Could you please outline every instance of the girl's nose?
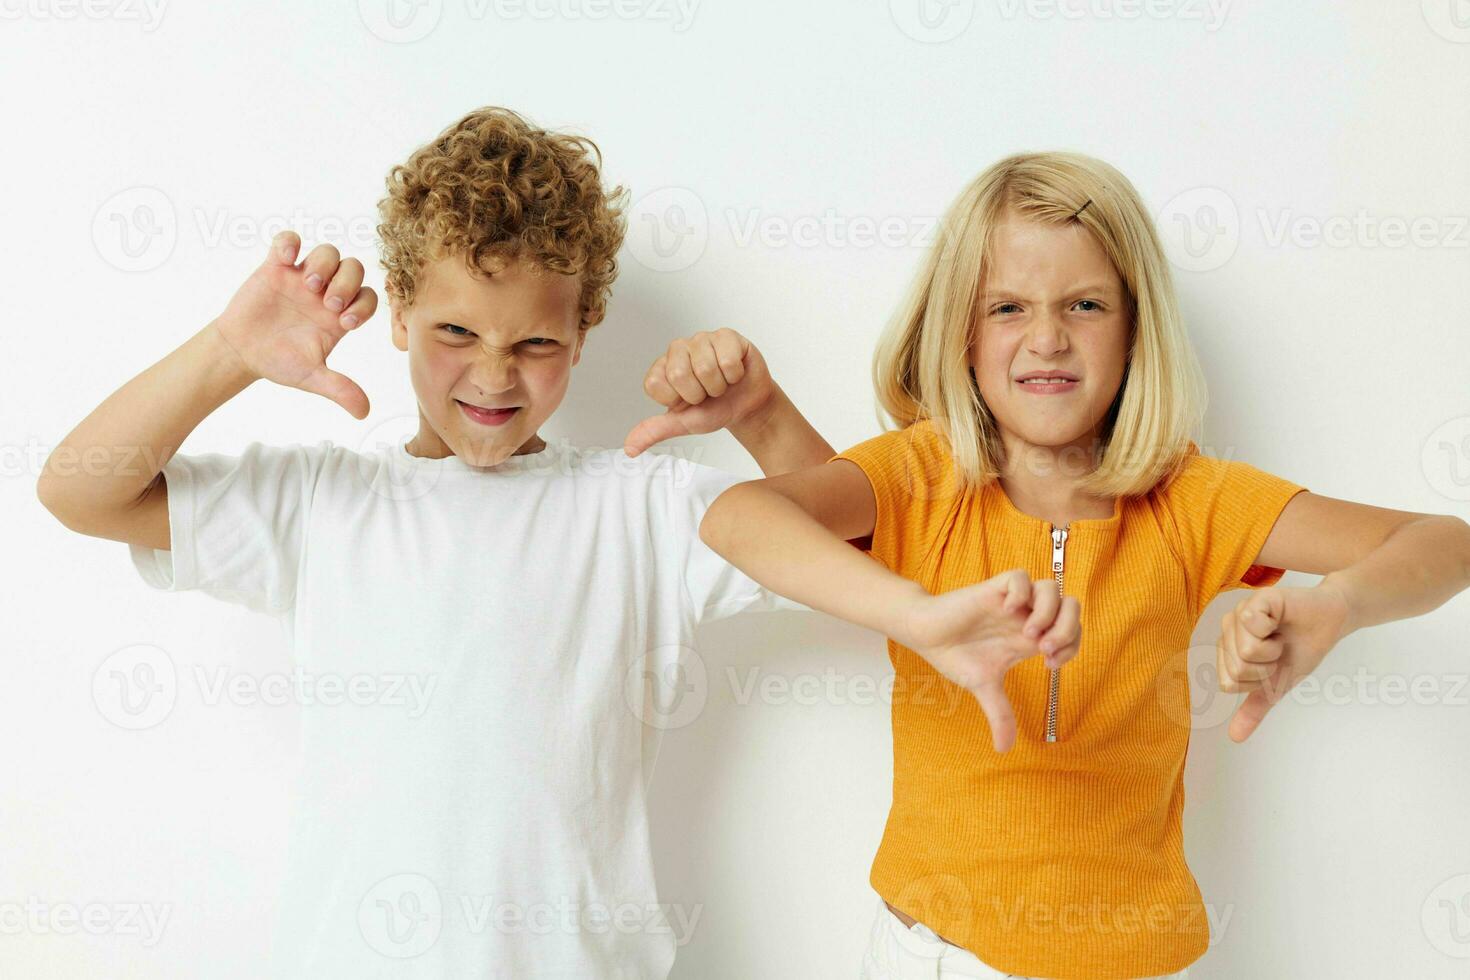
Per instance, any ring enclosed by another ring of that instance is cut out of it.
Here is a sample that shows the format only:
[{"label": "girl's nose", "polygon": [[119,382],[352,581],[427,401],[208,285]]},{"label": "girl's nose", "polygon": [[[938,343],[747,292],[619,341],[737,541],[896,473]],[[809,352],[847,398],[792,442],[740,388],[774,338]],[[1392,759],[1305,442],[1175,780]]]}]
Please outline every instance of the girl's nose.
[{"label": "girl's nose", "polygon": [[1029,350],[1039,355],[1049,355],[1065,350],[1067,346],[1067,339],[1065,329],[1057,319],[1049,314],[1041,314],[1034,318],[1028,327],[1026,335],[1026,344]]}]

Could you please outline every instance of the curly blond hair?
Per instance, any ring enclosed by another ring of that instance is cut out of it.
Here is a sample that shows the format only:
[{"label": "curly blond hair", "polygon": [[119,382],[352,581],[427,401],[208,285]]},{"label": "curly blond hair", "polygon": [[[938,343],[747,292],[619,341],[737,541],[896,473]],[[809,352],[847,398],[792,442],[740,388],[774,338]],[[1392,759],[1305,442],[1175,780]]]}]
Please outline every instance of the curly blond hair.
[{"label": "curly blond hair", "polygon": [[584,330],[601,322],[617,270],[616,255],[624,238],[623,188],[604,191],[600,175],[601,154],[596,145],[586,138],[540,129],[509,108],[490,106],[473,110],[388,172],[387,193],[378,206],[382,222],[377,226],[387,294],[404,305],[413,303],[418,277],[427,261],[460,253],[475,267],[492,273],[508,260],[523,259],[546,271],[581,276],[580,321]]}]

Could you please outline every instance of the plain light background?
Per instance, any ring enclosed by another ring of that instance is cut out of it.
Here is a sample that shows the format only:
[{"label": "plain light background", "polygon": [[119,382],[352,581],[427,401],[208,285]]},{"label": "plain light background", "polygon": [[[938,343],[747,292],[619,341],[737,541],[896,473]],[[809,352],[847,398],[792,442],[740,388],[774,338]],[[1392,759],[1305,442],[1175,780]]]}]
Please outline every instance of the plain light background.
[{"label": "plain light background", "polygon": [[[106,395],[177,346],[219,311],[283,222],[362,258],[381,288],[372,233],[386,169],[474,106],[498,103],[599,142],[608,180],[632,190],[629,237],[607,319],[592,335],[567,400],[543,435],[610,447],[655,407],[640,392],[642,373],[673,337],[726,325],[748,334],[798,405],[839,450],[879,432],[868,371],[873,344],[918,263],[934,218],[982,167],[1015,150],[1076,149],[1111,161],[1134,181],[1171,245],[1181,303],[1212,388],[1204,450],[1245,460],[1325,494],[1404,510],[1470,515],[1470,8],[1461,0],[1396,3],[895,0],[891,3],[541,0],[225,5],[0,0],[3,381],[5,682],[0,683],[0,976],[241,979],[260,975],[281,859],[296,720],[291,706],[211,699],[199,676],[261,680],[290,666],[273,622],[202,597],[152,594],[135,575],[123,545],[70,534],[38,505],[33,487],[45,454]],[[1470,964],[1470,599],[1347,638],[1317,675],[1332,683],[1282,704],[1246,745],[1224,736],[1233,699],[1210,693],[1217,622],[1244,592],[1216,600],[1186,656],[1199,704],[1185,782],[1187,851],[1217,929],[1194,978],[1462,978]],[[674,967],[675,978],[854,977],[875,906],[866,876],[887,812],[891,773],[883,638],[822,616],[780,612],[713,623],[699,634],[702,707],[666,736],[652,792],[661,898],[700,916]],[[249,441],[363,444],[407,430],[415,410],[404,356],[390,345],[385,310],[341,344],[331,363],[365,387],[374,408],[363,423],[319,397],[259,383],[198,427],[183,451],[237,451]],[[178,669],[173,708],[134,731],[105,706],[108,659],[140,644],[166,652]],[[759,471],[726,433],[665,446],[753,478]],[[160,936],[140,913],[168,915]]]}]

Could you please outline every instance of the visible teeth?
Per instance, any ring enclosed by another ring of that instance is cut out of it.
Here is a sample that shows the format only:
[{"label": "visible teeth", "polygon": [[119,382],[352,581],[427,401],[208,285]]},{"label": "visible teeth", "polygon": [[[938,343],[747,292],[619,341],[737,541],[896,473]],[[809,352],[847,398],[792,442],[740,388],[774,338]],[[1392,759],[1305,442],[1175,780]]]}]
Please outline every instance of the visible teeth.
[{"label": "visible teeth", "polygon": [[1022,381],[1023,384],[1036,383],[1063,383],[1071,380],[1072,379],[1060,378],[1034,378]]}]

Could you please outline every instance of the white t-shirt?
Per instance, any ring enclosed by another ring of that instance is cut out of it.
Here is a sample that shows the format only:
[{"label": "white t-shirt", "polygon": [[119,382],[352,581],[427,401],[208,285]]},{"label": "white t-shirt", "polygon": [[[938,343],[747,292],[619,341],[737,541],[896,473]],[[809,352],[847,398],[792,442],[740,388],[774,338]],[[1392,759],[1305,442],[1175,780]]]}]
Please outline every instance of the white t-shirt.
[{"label": "white t-shirt", "polygon": [[301,680],[302,756],[272,976],[324,978],[664,978],[700,910],[659,905],[650,850],[645,794],[661,732],[697,716],[705,695],[703,661],[691,647],[697,624],[746,610],[807,607],[769,593],[702,544],[697,525],[714,496],[741,478],[675,456],[584,450],[564,443],[487,468],[412,456],[397,442],[364,454],[325,441],[313,446],[250,444],[241,455],[175,455],[165,466],[172,551],[130,546],[134,566],[154,589],[198,591],[282,618]]}]

